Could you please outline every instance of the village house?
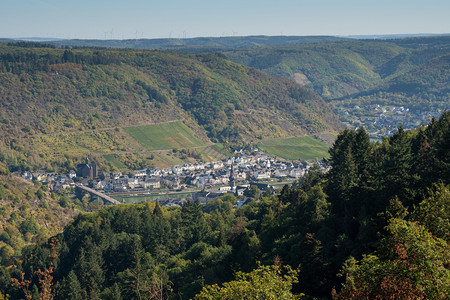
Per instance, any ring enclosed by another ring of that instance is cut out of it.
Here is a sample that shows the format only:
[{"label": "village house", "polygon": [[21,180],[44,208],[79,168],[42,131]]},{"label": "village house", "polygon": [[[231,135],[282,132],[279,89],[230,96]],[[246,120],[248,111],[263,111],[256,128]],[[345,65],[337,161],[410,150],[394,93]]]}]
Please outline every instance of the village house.
[{"label": "village house", "polygon": [[133,171],[133,176],[136,177],[143,177],[147,175],[147,169],[143,169],[141,170],[137,170]]},{"label": "village house", "polygon": [[67,175],[70,179],[74,179],[72,178],[76,177],[76,172],[74,170],[70,170]]},{"label": "village house", "polygon": [[289,175],[289,176],[297,179],[303,176],[304,176],[305,172],[305,169],[301,169],[297,168],[298,169],[294,169],[290,170]]},{"label": "village house", "polygon": [[146,179],[140,183],[142,188],[147,189],[158,189],[161,187],[161,183],[159,178],[151,177]]},{"label": "village house", "polygon": [[33,179],[33,176],[31,172],[27,171],[25,171],[22,176],[23,179],[30,181]]},{"label": "village house", "polygon": [[170,175],[161,178],[161,183],[165,185],[167,188],[172,189],[176,189],[180,188],[180,181],[178,176],[174,175]]},{"label": "village house", "polygon": [[253,179],[258,180],[265,179],[269,179],[271,176],[270,171],[266,169],[262,169],[264,170],[259,170],[254,172],[252,176]]}]

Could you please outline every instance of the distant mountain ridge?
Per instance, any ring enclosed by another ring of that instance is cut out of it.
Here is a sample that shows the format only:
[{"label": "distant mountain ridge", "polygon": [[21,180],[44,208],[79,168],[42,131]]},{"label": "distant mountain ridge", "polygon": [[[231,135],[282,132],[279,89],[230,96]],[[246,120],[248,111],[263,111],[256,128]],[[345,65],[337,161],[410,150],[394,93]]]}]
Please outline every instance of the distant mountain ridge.
[{"label": "distant mountain ridge", "polygon": [[366,35],[348,35],[340,36],[345,38],[362,39],[402,39],[406,38],[425,37],[448,36],[450,33],[419,33],[415,34],[386,34]]},{"label": "distant mountain ridge", "polygon": [[[303,44],[322,42],[337,41],[347,40],[347,38],[331,36],[270,36],[258,35],[256,36],[238,36],[216,37],[175,38],[163,38],[145,39],[141,38],[120,40],[116,39],[60,39],[55,40],[47,39],[41,41],[60,47],[94,47],[117,48],[148,49],[152,49],[190,46],[201,46],[225,48],[237,48],[244,47],[267,46]],[[20,38],[15,40],[30,40],[32,39]],[[33,41],[39,41],[39,38],[34,38]],[[15,41],[13,39],[8,41]]]}]

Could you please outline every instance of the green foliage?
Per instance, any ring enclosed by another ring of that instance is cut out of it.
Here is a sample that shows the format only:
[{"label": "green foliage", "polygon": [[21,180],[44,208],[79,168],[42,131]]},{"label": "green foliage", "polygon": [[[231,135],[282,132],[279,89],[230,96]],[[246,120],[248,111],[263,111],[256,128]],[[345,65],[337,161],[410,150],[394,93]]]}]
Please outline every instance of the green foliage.
[{"label": "green foliage", "polygon": [[[427,38],[422,40],[423,44],[416,44],[413,49],[403,41],[415,39],[376,41],[359,40],[283,46],[278,46],[259,48],[257,47],[221,50],[233,61],[259,69],[271,75],[287,77],[311,88],[326,99],[335,100],[345,97],[356,100],[358,105],[375,101],[385,100],[396,105],[420,106],[427,105],[444,105],[449,93],[445,85],[448,80],[449,46],[448,36],[441,39]],[[292,94],[295,99],[295,90]]]},{"label": "green foliage", "polygon": [[10,245],[6,245],[1,248],[1,253],[2,263],[9,262],[13,256],[14,254],[14,250]]},{"label": "green foliage", "polygon": [[346,277],[346,281],[339,295],[341,299],[357,299],[368,298],[372,299],[407,298],[443,299],[450,294],[450,270],[446,267],[450,261],[450,247],[445,241],[433,237],[424,227],[411,222],[392,218],[387,228],[390,235],[384,239],[379,256],[373,255],[364,256],[360,263],[353,259],[347,261],[342,272]]},{"label": "green foliage", "polygon": [[35,221],[31,218],[28,218],[21,222],[21,223],[19,227],[21,232],[24,234],[28,232],[33,234],[36,233],[37,229],[37,225]]},{"label": "green foliage", "polygon": [[36,196],[41,200],[43,199],[45,194],[44,193],[41,189],[38,189],[36,192]]},{"label": "green foliage", "polygon": [[66,196],[62,196],[59,201],[60,206],[64,208],[68,207],[69,201],[69,200]]},{"label": "green foliage", "polygon": [[434,187],[430,192],[429,197],[424,200],[415,208],[411,217],[427,228],[434,236],[444,239],[448,242],[450,241],[450,192],[449,187],[441,184]]},{"label": "green foliage", "polygon": [[[342,131],[330,151],[329,164],[332,168],[324,175],[316,165],[304,179],[281,189],[277,195],[264,195],[254,188],[249,191],[254,200],[240,208],[233,209],[234,196],[224,196],[205,205],[190,201],[181,207],[165,208],[156,203],[111,206],[89,213],[81,213],[58,235],[60,254],[55,263],[54,280],[57,299],[110,297],[145,298],[155,294],[184,299],[192,298],[199,293],[205,297],[220,297],[234,288],[250,293],[279,293],[279,297],[292,296],[291,291],[301,291],[313,297],[329,297],[333,287],[339,288],[341,281],[335,277],[349,257],[355,257],[344,265],[348,278],[339,294],[343,298],[389,298],[414,297],[435,299],[449,293],[449,247],[447,242],[448,170],[444,167],[448,159],[448,122],[450,113],[446,112],[427,127],[408,132],[401,131],[380,143],[371,143],[364,129]],[[33,197],[39,187],[20,180],[24,186],[16,189],[10,180],[4,196],[21,208],[15,211],[8,207],[1,241],[15,250],[13,255],[5,254],[5,260],[18,266],[0,274],[0,285],[9,295],[19,295],[17,288],[11,287],[7,277],[23,271],[32,284],[39,285],[32,272],[42,266],[49,248],[47,243],[24,247],[25,239],[34,239],[23,235],[16,226],[24,223],[31,208],[21,205],[26,193]],[[258,267],[258,260],[265,265],[301,266],[297,281],[277,267]],[[239,276],[233,281],[233,274],[240,271]],[[435,237],[429,231],[444,238]]]},{"label": "green foliage", "polygon": [[251,185],[249,189],[248,189],[244,192],[244,196],[251,198],[255,201],[260,200],[262,196],[262,193],[256,185]]},{"label": "green foliage", "polygon": [[236,299],[237,297],[243,299],[300,299],[303,294],[297,295],[291,293],[292,285],[298,282],[297,275],[298,275],[298,271],[287,268],[284,275],[280,267],[274,266],[262,266],[249,273],[237,272],[235,280],[224,283],[221,288],[217,284],[205,287],[203,289],[200,293],[195,296],[195,299]]},{"label": "green foliage", "polygon": [[[23,180],[22,178],[11,175],[0,175],[0,181],[2,189],[4,193],[0,210],[0,247],[7,245],[12,248],[15,253],[19,255],[23,252],[23,247],[32,243],[43,243],[49,236],[60,232],[72,217],[73,211],[69,210],[62,211],[56,200],[48,197],[44,193],[41,201],[36,194],[37,190],[42,192],[42,188]],[[2,260],[0,264],[5,265],[9,264],[11,260]]]}]

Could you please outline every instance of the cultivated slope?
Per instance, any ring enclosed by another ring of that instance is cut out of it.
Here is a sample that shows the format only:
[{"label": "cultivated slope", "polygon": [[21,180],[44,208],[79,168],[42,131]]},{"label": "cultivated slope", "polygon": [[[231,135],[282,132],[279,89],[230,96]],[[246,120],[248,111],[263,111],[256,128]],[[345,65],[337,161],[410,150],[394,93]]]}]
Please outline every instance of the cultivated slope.
[{"label": "cultivated slope", "polygon": [[[73,136],[81,134],[90,136],[84,139],[87,148],[97,144],[106,151],[127,150],[129,137],[122,127],[181,120],[195,132],[196,137],[206,142],[247,141],[258,138],[289,136],[338,129],[340,124],[323,99],[311,90],[302,87],[287,79],[278,79],[256,70],[226,60],[223,56],[214,54],[193,55],[155,51],[107,50],[68,50],[45,48],[31,48],[0,45],[0,131],[3,137],[0,147],[8,164],[22,165],[26,162],[33,165],[42,165],[49,162],[63,164],[68,161],[61,149],[68,143],[77,144]],[[61,147],[52,147],[52,153],[37,150],[40,143],[63,133],[65,137],[54,142]],[[37,137],[43,137],[31,146],[30,142]]]}]

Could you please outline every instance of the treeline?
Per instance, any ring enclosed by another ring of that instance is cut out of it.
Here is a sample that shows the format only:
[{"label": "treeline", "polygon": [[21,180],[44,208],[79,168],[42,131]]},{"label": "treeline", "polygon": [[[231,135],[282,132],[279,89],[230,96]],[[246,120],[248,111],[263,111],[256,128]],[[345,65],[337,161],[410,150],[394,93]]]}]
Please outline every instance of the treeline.
[{"label": "treeline", "polygon": [[[4,53],[0,53],[0,72],[7,72],[16,74],[20,74],[23,72],[34,74],[38,72],[47,72],[54,71],[52,65],[68,63],[73,63],[85,65],[107,65],[120,63],[119,58],[110,53],[106,53],[99,51],[80,51],[64,50],[61,56],[61,51],[48,51],[41,53],[29,50],[31,51],[23,51]],[[32,48],[32,45],[31,45],[23,48]],[[16,44],[11,44],[15,46],[21,46]]]},{"label": "treeline", "polygon": [[[52,292],[56,299],[136,299],[157,291],[161,297],[190,298],[199,293],[203,286],[231,281],[236,271],[250,272],[258,267],[258,262],[267,265],[300,267],[297,284],[295,277],[287,276],[288,282],[277,289],[292,289],[293,294],[303,293],[316,297],[348,299],[375,298],[410,298],[445,299],[450,290],[450,249],[448,244],[450,228],[449,193],[450,165],[450,112],[445,112],[439,120],[434,120],[426,127],[407,132],[401,129],[392,137],[384,139],[382,143],[371,143],[363,128],[356,131],[346,130],[340,134],[330,152],[330,171],[325,175],[317,168],[291,187],[286,186],[276,195],[263,194],[254,187],[250,203],[238,209],[233,209],[236,198],[230,195],[209,202],[204,206],[190,201],[181,208],[166,209],[152,203],[114,206],[92,213],[80,214],[57,238],[58,258],[53,255],[54,267]],[[20,274],[25,274],[24,280],[30,280],[28,292],[35,295],[42,291],[35,270],[45,270],[52,247],[44,244],[30,246],[24,249],[14,268],[0,269],[0,289],[15,298],[24,297],[23,290],[11,285],[11,278],[20,279]],[[261,269],[246,275],[239,273],[238,280],[226,285],[222,292],[227,294],[232,285],[244,286],[249,278],[266,278],[272,274]],[[223,295],[215,286],[202,290],[202,299]]]}]

